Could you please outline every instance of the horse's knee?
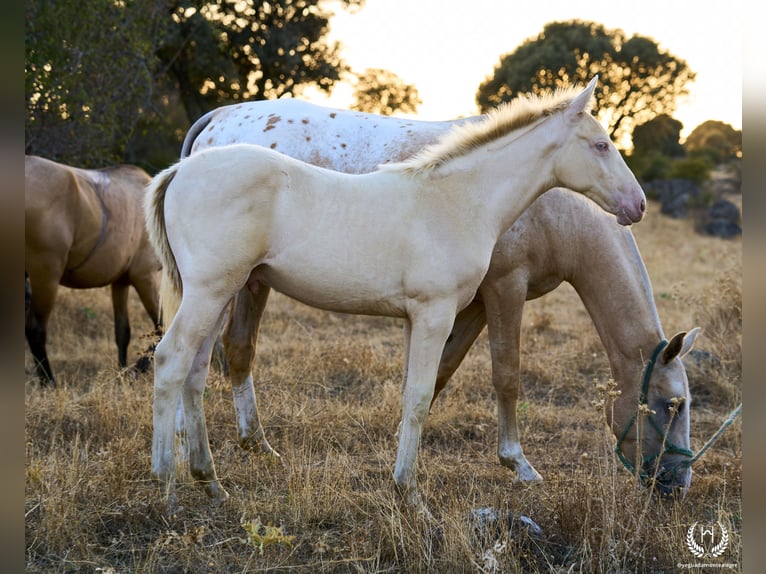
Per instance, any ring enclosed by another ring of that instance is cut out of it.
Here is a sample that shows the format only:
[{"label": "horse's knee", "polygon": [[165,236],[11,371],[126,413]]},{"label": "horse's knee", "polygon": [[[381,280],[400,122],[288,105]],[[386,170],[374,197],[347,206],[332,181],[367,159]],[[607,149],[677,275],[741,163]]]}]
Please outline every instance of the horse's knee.
[{"label": "horse's knee", "polygon": [[172,353],[165,343],[167,342],[163,339],[155,346],[154,355],[155,378],[159,378],[161,373],[164,373],[164,370],[168,364],[172,357]]},{"label": "horse's knee", "polygon": [[498,396],[504,396],[514,401],[518,396],[520,385],[519,374],[518,369],[511,367],[505,367],[493,364],[493,369],[492,384]]}]

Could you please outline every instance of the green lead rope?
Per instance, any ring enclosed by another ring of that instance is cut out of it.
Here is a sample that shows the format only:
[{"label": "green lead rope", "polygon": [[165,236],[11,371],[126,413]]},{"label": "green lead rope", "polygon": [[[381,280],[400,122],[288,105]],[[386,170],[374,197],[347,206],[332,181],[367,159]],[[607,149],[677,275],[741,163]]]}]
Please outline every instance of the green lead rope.
[{"label": "green lead rope", "polygon": [[727,419],[718,430],[694,456],[688,461],[683,464],[687,465],[694,464],[712,445],[720,436],[734,421],[741,413],[742,409],[742,403],[732,411]]}]

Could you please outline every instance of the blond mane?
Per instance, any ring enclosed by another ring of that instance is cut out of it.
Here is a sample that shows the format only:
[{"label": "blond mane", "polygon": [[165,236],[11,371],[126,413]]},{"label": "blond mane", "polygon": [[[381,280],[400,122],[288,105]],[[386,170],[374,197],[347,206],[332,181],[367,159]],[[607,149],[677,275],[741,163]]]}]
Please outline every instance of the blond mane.
[{"label": "blond mane", "polygon": [[551,93],[538,96],[534,95],[519,96],[510,102],[503,104],[484,115],[480,121],[466,123],[455,126],[437,142],[426,147],[410,159],[397,163],[381,165],[378,169],[409,171],[415,173],[424,173],[431,172],[457,158],[465,156],[474,150],[505,136],[512,132],[528,126],[540,119],[563,111],[580,92],[580,88],[570,87],[559,89]]}]

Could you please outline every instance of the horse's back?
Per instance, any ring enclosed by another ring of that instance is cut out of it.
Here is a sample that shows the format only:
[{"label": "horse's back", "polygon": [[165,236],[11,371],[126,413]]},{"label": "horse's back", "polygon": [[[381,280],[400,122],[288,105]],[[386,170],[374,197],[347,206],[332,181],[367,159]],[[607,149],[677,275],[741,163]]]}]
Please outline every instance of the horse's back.
[{"label": "horse's back", "polygon": [[118,183],[123,186],[130,193],[142,198],[145,193],[146,187],[151,180],[151,178],[146,171],[136,165],[124,164],[108,167],[98,171],[108,174],[112,182]]},{"label": "horse's back", "polygon": [[270,148],[310,164],[348,173],[365,173],[373,171],[382,163],[401,161],[416,153],[450,129],[452,122],[430,122],[383,116],[325,107],[290,98],[243,103],[219,108],[203,118],[204,128],[200,131],[193,126],[186,138],[195,137],[193,143],[185,142],[184,147],[194,153],[206,148],[238,143],[248,143]]}]

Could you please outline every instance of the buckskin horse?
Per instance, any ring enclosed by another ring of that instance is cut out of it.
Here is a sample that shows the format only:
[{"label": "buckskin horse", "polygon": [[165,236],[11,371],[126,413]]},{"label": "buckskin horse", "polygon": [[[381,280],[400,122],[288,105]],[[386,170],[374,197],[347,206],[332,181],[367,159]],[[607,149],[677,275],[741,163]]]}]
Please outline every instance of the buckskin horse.
[{"label": "buckskin horse", "polygon": [[27,155],[25,159],[25,335],[36,364],[36,373],[42,385],[55,384],[55,379],[46,350],[47,324],[55,302],[59,285],[77,289],[111,286],[114,321],[114,331],[120,367],[125,367],[131,334],[128,312],[128,298],[130,285],[135,288],[156,329],[160,328],[158,293],[159,264],[145,231],[143,204],[146,186],[152,178],[138,166],[124,165],[95,170],[72,167],[40,157]]}]

